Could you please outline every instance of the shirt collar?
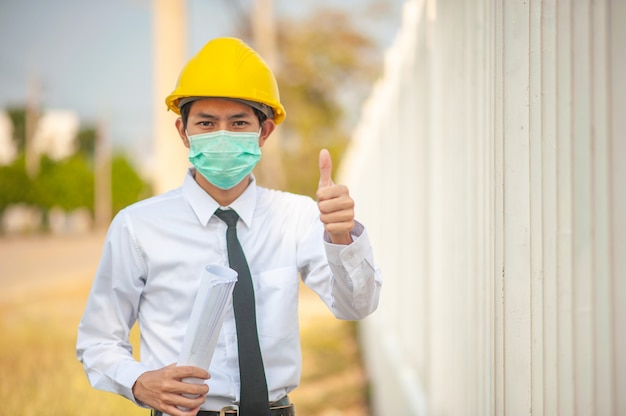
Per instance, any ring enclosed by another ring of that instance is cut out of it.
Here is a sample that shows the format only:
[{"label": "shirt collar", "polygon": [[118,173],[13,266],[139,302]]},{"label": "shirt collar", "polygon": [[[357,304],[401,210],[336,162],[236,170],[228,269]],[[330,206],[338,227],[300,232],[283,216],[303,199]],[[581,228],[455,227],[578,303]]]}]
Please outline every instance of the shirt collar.
[{"label": "shirt collar", "polygon": [[231,208],[235,210],[247,227],[251,227],[253,219],[256,202],[257,187],[254,175],[251,175],[251,180],[249,185],[240,196],[227,207],[221,207],[195,180],[194,176],[195,172],[195,168],[189,168],[185,177],[182,189],[183,194],[185,198],[189,203],[199,221],[203,226],[207,225],[210,219],[218,208]]}]

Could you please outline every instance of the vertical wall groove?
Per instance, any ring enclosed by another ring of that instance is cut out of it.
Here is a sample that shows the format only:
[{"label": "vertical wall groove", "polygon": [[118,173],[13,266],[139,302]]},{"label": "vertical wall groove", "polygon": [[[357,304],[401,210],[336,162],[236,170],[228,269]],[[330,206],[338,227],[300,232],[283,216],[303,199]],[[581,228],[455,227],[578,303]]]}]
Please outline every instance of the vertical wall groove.
[{"label": "vertical wall groove", "polygon": [[505,248],[504,229],[504,202],[503,135],[504,116],[503,111],[504,94],[503,78],[503,40],[504,36],[503,25],[504,8],[501,2],[496,1],[494,5],[494,22],[495,32],[493,40],[494,46],[494,129],[493,153],[494,173],[493,185],[494,189],[494,221],[493,225],[494,241],[493,263],[494,267],[494,313],[495,331],[493,340],[494,348],[494,370],[495,386],[494,394],[495,414],[504,416],[505,402],[505,389],[506,375],[504,363],[505,359],[504,348],[505,329],[504,320],[504,284],[505,270],[503,253]]},{"label": "vertical wall groove", "polygon": [[617,1],[609,1],[607,5],[608,13],[608,39],[607,74],[609,93],[607,99],[607,120],[609,160],[609,212],[610,224],[609,251],[611,255],[610,269],[612,286],[611,293],[612,325],[610,331],[613,337],[612,361],[614,370],[611,384],[614,400],[615,414],[626,415],[626,397],[623,393],[626,389],[626,372],[622,371],[626,366],[626,332],[622,329],[626,327],[626,302],[624,298],[626,291],[626,239],[622,236],[626,235],[626,219],[623,213],[626,212],[626,189],[623,185],[623,179],[626,175],[626,166],[623,162],[623,158],[626,153],[626,142],[623,135],[626,130],[626,119],[620,113],[626,106],[626,85],[621,78],[626,71],[626,60],[623,56],[626,42],[626,30],[624,30],[623,20],[626,13],[626,3]]},{"label": "vertical wall groove", "polygon": [[[529,151],[530,155],[529,168],[530,195],[529,199],[530,223],[530,236],[542,236],[543,224],[543,178],[547,176],[543,174],[542,153],[542,112],[543,104],[541,91],[542,67],[542,43],[541,0],[534,0],[529,3],[529,101]],[[530,321],[531,326],[530,343],[531,354],[530,358],[531,376],[530,381],[531,385],[530,402],[533,415],[542,415],[545,387],[543,383],[544,366],[543,355],[544,346],[542,340],[544,316],[543,267],[542,257],[544,249],[542,238],[531,238],[530,257],[530,282],[531,304],[529,305],[531,314]]]},{"label": "vertical wall groove", "polygon": [[[540,91],[542,95],[541,122],[541,154],[543,171],[542,194],[542,204],[543,220],[541,232],[542,239],[543,305],[542,359],[544,364],[543,371],[543,398],[540,414],[547,415],[558,415],[558,361],[557,338],[558,319],[557,258],[558,225],[557,190],[557,151],[556,72],[556,0],[544,0],[541,4],[541,84]],[[547,276],[556,277],[551,279]]]}]

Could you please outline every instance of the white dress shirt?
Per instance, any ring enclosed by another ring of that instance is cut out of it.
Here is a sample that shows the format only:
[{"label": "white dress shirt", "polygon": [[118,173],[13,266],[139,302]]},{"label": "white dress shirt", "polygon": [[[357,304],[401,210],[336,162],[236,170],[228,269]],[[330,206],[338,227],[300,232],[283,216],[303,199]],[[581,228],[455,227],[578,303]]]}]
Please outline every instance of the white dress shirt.
[{"label": "white dress shirt", "polygon": [[[96,388],[120,394],[136,402],[131,388],[141,374],[176,362],[179,354],[204,266],[215,264],[228,266],[225,223],[213,215],[219,205],[193,179],[194,170],[190,169],[181,188],[131,205],[118,213],[109,228],[101,259],[78,331],[77,354],[92,384]],[[365,317],[377,308],[382,278],[374,260],[365,228],[356,222],[352,245],[344,246],[331,244],[324,232],[316,203],[308,197],[258,187],[253,180],[243,194],[229,206],[241,216],[236,230],[250,267],[255,292],[259,338],[266,374],[270,401],[278,400],[298,386],[301,372],[301,355],[298,316],[299,273],[305,284],[316,292],[338,319],[356,320]],[[229,306],[210,367],[209,392],[202,409],[216,410],[239,401],[239,380],[238,355],[234,314]],[[133,357],[128,332],[137,320],[141,335],[139,363]]]}]

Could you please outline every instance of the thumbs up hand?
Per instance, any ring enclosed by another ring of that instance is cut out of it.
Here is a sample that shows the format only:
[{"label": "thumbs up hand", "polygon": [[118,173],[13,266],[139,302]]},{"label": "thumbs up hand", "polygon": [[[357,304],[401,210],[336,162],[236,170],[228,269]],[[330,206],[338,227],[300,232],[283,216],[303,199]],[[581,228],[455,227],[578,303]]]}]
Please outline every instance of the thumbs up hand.
[{"label": "thumbs up hand", "polygon": [[347,245],[351,243],[352,239],[350,233],[354,226],[354,201],[349,195],[348,187],[341,185],[335,185],[331,178],[332,168],[332,162],[328,150],[322,149],[319,156],[320,179],[317,194],[318,205],[320,212],[320,219],[324,224],[326,230],[330,236],[331,241],[335,244],[342,244]]}]

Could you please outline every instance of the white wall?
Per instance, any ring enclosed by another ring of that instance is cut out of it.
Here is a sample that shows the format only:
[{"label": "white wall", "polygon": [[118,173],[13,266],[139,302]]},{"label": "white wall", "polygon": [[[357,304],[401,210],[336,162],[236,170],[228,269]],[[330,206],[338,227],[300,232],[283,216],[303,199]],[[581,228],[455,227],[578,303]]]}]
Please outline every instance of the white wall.
[{"label": "white wall", "polygon": [[406,2],[402,28],[386,57],[385,74],[364,107],[351,149],[343,163],[341,175],[357,202],[357,217],[367,224],[385,280],[381,307],[360,328],[372,386],[375,415],[626,415],[626,84],[626,2],[605,0],[454,1],[414,0]]}]

